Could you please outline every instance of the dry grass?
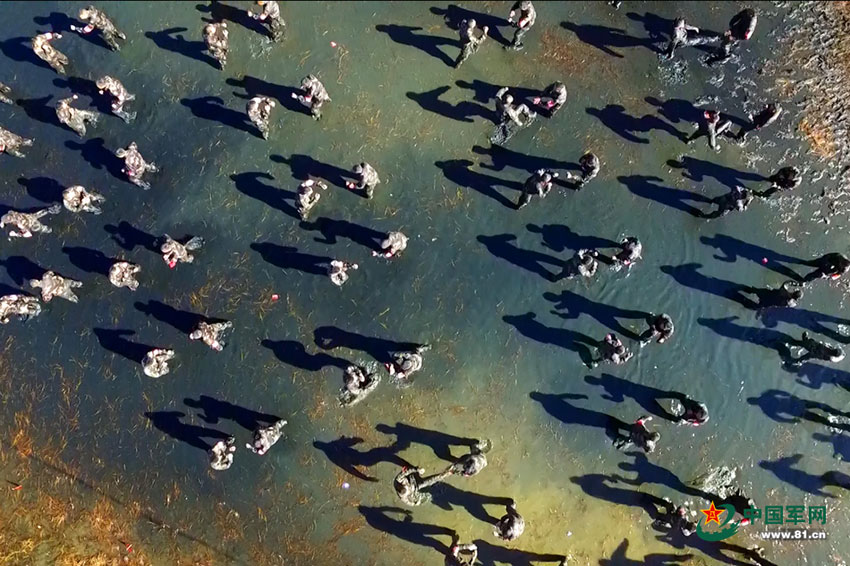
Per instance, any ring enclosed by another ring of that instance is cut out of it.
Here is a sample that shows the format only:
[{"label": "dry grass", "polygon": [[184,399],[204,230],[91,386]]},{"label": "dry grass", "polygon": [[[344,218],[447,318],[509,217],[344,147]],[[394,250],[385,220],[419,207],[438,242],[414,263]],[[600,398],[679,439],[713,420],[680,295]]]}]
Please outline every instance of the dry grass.
[{"label": "dry grass", "polygon": [[799,129],[804,138],[810,143],[813,152],[820,157],[825,158],[829,158],[835,156],[838,148],[833,131],[824,121],[815,115],[810,115],[800,120]]},{"label": "dry grass", "polygon": [[565,34],[556,27],[547,27],[541,37],[541,53],[537,60],[537,64],[531,67],[550,67],[556,69],[564,76],[583,76],[589,74],[596,76],[613,76],[615,72],[611,62],[612,58],[595,48],[581,41],[573,34]]}]

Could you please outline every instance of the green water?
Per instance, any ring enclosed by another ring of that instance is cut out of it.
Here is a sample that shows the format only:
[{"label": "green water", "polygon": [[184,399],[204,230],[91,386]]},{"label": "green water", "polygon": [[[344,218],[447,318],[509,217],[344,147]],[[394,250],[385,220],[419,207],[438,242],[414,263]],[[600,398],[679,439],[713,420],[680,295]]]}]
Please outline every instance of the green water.
[{"label": "green water", "polygon": [[[845,409],[847,363],[828,369],[810,363],[798,374],[782,370],[776,351],[758,344],[774,336],[826,328],[829,340],[847,316],[839,284],[817,283],[795,312],[762,317],[717,294],[723,280],[760,287],[782,283],[777,254],[803,259],[847,247],[846,219],[840,214],[827,226],[816,219],[826,181],[804,184],[795,195],[708,223],[665,203],[683,189],[713,198],[735,177],[754,187],[781,165],[801,163],[810,175],[824,168],[806,159],[792,103],[770,135],[755,135],[745,150],[725,143],[717,154],[702,141],[686,147],[674,134],[692,131],[675,101],[717,95],[716,107],[740,117],[766,99],[773,78],[758,71],[778,50],[773,40],[787,12],[764,4],[755,40],[743,48],[740,63],[712,70],[701,66],[696,49],[678,53],[688,68],[678,79],[642,41],[656,20],[683,14],[700,27],[721,31],[740,3],[625,3],[617,13],[603,3],[542,3],[524,52],[505,51],[492,39],[458,71],[445,64],[457,56],[456,34],[443,23],[442,3],[293,3],[283,6],[288,38],[278,46],[236,22],[229,23],[231,50],[226,71],[214,68],[200,49],[203,10],[194,2],[101,4],[129,38],[119,54],[70,33],[55,44],[72,60],[68,76],[92,79],[112,73],[137,95],[134,124],[105,115],[83,140],[54,122],[53,103],[71,92],[59,76],[37,63],[26,45],[52,12],[75,13],[82,2],[0,3],[1,78],[26,105],[0,108],[0,125],[37,141],[23,161],[2,156],[3,205],[25,210],[57,199],[45,178],[96,189],[108,198],[103,215],[49,217],[54,233],[3,245],[3,293],[19,288],[40,267],[83,280],[79,305],[55,299],[38,320],[4,326],[0,339],[15,338],[6,355],[21,365],[5,388],[0,422],[11,431],[16,411],[31,412],[35,447],[65,445],[60,457],[89,482],[122,501],[138,501],[150,514],[217,550],[224,563],[296,563],[439,563],[454,530],[464,540],[479,540],[483,564],[556,563],[544,555],[571,555],[570,564],[638,564],[651,554],[687,554],[714,564],[710,544],[679,550],[658,539],[633,490],[684,500],[657,471],[648,470],[644,486],[602,482],[602,475],[632,478],[634,457],[613,450],[600,424],[607,413],[628,423],[647,411],[627,393],[623,403],[600,387],[640,386],[680,391],[709,404],[711,422],[696,430],[655,423],[664,438],[650,461],[687,482],[713,464],[738,465],[745,489],[760,505],[829,505],[829,541],[763,544],[777,564],[838,564],[848,550],[842,488],[819,486],[818,475],[847,468],[834,454],[848,453],[846,439],[809,420],[790,425],[770,416],[784,407],[799,417],[800,402],[779,402],[771,390]],[[391,434],[396,424],[494,442],[486,471],[437,490],[436,505],[412,509],[412,524],[401,524],[391,483],[399,457],[432,471],[445,467],[443,440],[423,433]],[[335,407],[343,363],[380,357],[393,342],[432,343],[423,371],[410,390],[385,385],[351,411]],[[569,102],[552,120],[542,119],[492,156],[489,93],[502,85],[541,88],[558,79],[568,84]],[[185,413],[180,422],[249,440],[255,411],[288,419],[287,436],[262,459],[240,448],[230,471],[211,473],[196,429],[177,427],[177,439],[152,425],[145,412]],[[668,312],[677,332],[669,344],[646,346],[626,366],[587,371],[571,343],[576,332],[600,339],[611,330],[643,331],[643,322],[621,311]],[[346,169],[366,159],[384,179],[371,201],[332,185],[312,213],[336,239],[291,216],[291,197],[309,160]],[[645,259],[629,272],[605,272],[592,282],[546,280],[579,247],[628,235],[641,237]],[[518,212],[509,207],[529,172],[543,165],[569,170],[587,149],[600,155],[603,172],[580,193],[562,189]],[[146,193],[114,175],[117,164],[104,155],[133,141],[161,170]],[[309,72],[322,78],[331,97],[321,122],[287,108],[287,90]],[[171,270],[143,242],[165,233],[205,237],[194,263]],[[140,290],[116,289],[94,271],[89,249],[141,264]],[[191,313],[233,321],[235,328],[222,354],[185,339]],[[248,93],[280,96],[268,142],[257,137],[242,116]],[[515,498],[529,526],[515,543],[498,543],[484,515],[502,516],[502,497]],[[284,256],[284,247],[296,248],[308,265],[333,257],[361,264],[341,289],[311,268],[297,269]],[[153,381],[128,357],[146,346],[173,347],[178,353],[170,375]],[[361,236],[400,229],[411,238],[407,253],[398,261],[375,260]],[[342,437],[359,437],[366,480],[345,472],[346,452],[319,449]],[[196,405],[202,395],[247,409],[212,423]],[[615,104],[639,120],[624,137],[605,125]],[[221,509],[238,511],[239,540],[222,540]],[[466,7],[498,17],[507,14],[509,2],[466,3]],[[421,50],[397,26],[422,27],[412,34],[446,39]],[[693,181],[667,162],[688,155]],[[190,43],[170,44],[160,32],[174,28]],[[208,113],[202,97],[219,97],[225,110]],[[589,44],[601,35],[610,38],[608,52]],[[544,44],[567,54],[558,62],[545,54]],[[331,335],[342,345],[324,350],[322,338]],[[734,262],[710,243],[740,253]],[[662,113],[646,98],[670,101]],[[562,403],[548,394],[585,396]]]}]

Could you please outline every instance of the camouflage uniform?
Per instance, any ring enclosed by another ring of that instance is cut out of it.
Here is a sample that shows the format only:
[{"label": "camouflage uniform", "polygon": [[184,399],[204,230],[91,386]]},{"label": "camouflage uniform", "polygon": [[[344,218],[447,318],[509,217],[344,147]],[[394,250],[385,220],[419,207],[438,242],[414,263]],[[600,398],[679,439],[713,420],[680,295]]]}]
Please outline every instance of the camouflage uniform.
[{"label": "camouflage uniform", "polygon": [[508,20],[508,22],[513,24],[516,16],[516,12],[519,11],[518,17],[515,24],[516,28],[514,37],[508,48],[516,50],[521,50],[524,46],[521,40],[536,22],[536,10],[530,0],[517,1],[512,7]]},{"label": "camouflage uniform", "polygon": [[222,351],[226,344],[222,336],[226,330],[232,328],[233,324],[229,321],[216,323],[209,323],[201,321],[196,328],[189,334],[189,339],[194,340],[200,339],[209,347],[216,351]]},{"label": "camouflage uniform", "polygon": [[49,43],[55,39],[61,38],[61,34],[47,32],[49,33],[39,34],[32,39],[32,49],[38,57],[46,62],[59,74],[65,74],[65,66],[69,64],[68,58]]},{"label": "camouflage uniform", "polygon": [[15,157],[22,158],[26,155],[19,151],[19,147],[31,147],[34,141],[31,139],[24,138],[0,127],[0,153],[4,152]]},{"label": "camouflage uniform", "polygon": [[135,100],[135,95],[129,93],[119,80],[107,75],[100,78],[95,82],[100,94],[107,90],[116,100],[111,103],[112,112],[126,122],[132,121],[136,116],[136,112],[127,112],[123,110],[124,103],[130,101]]},{"label": "camouflage uniform", "polygon": [[104,12],[92,6],[90,6],[79,11],[79,18],[88,24],[83,29],[73,28],[71,30],[77,31],[81,34],[87,34],[99,28],[104,39],[111,49],[115,51],[120,50],[120,46],[118,39],[125,41],[126,37],[123,33],[118,30],[114,24]]},{"label": "camouflage uniform", "polygon": [[247,104],[247,114],[250,120],[258,129],[264,139],[268,139],[269,135],[269,123],[271,110],[277,103],[268,97],[258,96],[249,100]]},{"label": "camouflage uniform", "polygon": [[138,150],[136,143],[132,142],[127,148],[121,148],[116,151],[116,156],[125,160],[125,168],[121,170],[126,174],[131,182],[144,190],[150,190],[150,184],[142,180],[142,176],[146,171],[157,172],[158,170],[156,166],[153,162],[146,162]]},{"label": "camouflage uniform", "polygon": [[351,168],[353,172],[358,175],[358,182],[355,184],[351,183],[348,187],[364,191],[367,198],[373,198],[375,188],[381,181],[376,170],[369,164],[364,162],[363,162]]},{"label": "camouflage uniform", "polygon": [[42,223],[40,219],[47,215],[54,215],[59,213],[61,209],[61,205],[55,204],[48,208],[31,213],[25,213],[17,211],[9,211],[0,218],[0,230],[7,225],[11,225],[18,228],[19,232],[13,231],[9,231],[9,239],[17,237],[28,238],[37,233],[51,233],[52,229]]},{"label": "camouflage uniform", "polygon": [[223,70],[227,61],[227,53],[229,48],[228,33],[226,21],[219,23],[213,23],[207,24],[204,28],[204,37],[207,48],[220,65]]},{"label": "camouflage uniform", "polygon": [[11,88],[3,83],[0,83],[0,103],[13,104],[13,100],[8,96],[12,94],[11,93]]},{"label": "camouflage uniform", "polygon": [[494,535],[502,540],[509,541],[516,540],[524,531],[525,525],[524,518],[517,512],[516,503],[512,501],[507,507],[507,512],[498,522],[494,530]]},{"label": "camouflage uniform", "polygon": [[540,169],[531,175],[526,181],[523,188],[523,192],[520,196],[516,206],[519,209],[527,205],[531,200],[533,195],[543,198],[550,192],[553,186],[553,179],[559,175],[551,170]]},{"label": "camouflage uniform", "polygon": [[31,288],[40,288],[42,300],[46,303],[51,301],[55,297],[60,297],[74,303],[78,303],[78,298],[72,289],[82,287],[82,282],[60,276],[51,271],[47,271],[40,279],[33,279],[29,281]]},{"label": "camouflage uniform", "polygon": [[403,468],[399,474],[395,477],[393,484],[396,493],[404,504],[411,506],[418,506],[424,503],[430,502],[432,498],[431,494],[420,491],[442,481],[451,475],[451,471],[447,470],[441,473],[426,477],[421,477],[425,470],[422,468]]},{"label": "camouflage uniform", "polygon": [[297,193],[296,209],[303,220],[305,221],[311,209],[317,204],[322,195],[315,189],[320,188],[323,190],[327,190],[327,185],[323,182],[319,180],[308,179],[300,184]]},{"label": "camouflage uniform", "polygon": [[388,232],[386,239],[381,242],[381,252],[375,252],[375,255],[382,255],[387,258],[397,256],[406,249],[408,241],[408,237],[399,231]]},{"label": "camouflage uniform", "polygon": [[210,461],[210,466],[213,470],[220,471],[226,470],[230,468],[234,459],[234,453],[236,449],[234,437],[229,437],[226,441],[222,440],[218,441],[209,451]]},{"label": "camouflage uniform", "polygon": [[293,97],[297,99],[303,105],[309,108],[314,119],[321,119],[321,106],[326,102],[331,101],[327,91],[322,83],[318,78],[311,74],[304,78],[301,83],[301,88],[302,94],[297,95],[293,92]]},{"label": "camouflage uniform", "polygon": [[358,265],[339,260],[332,260],[328,267],[328,275],[333,283],[338,286],[342,286],[349,279],[348,270],[352,269],[354,270],[358,269]]},{"label": "camouflage uniform", "polygon": [[[477,51],[481,44],[487,39],[488,27],[478,28],[474,19],[470,19],[462,21],[459,28],[459,32],[461,44],[461,51],[455,63],[455,67],[458,67]],[[479,37],[475,32],[480,29],[482,34]]]},{"label": "camouflage uniform", "polygon": [[168,349],[153,349],[147,353],[142,363],[143,367],[143,372],[148,376],[154,378],[158,378],[168,374],[170,370],[168,362],[175,357],[175,351]]},{"label": "camouflage uniform", "polygon": [[197,236],[192,238],[184,244],[182,244],[173,239],[166,233],[164,236],[165,241],[160,248],[164,262],[173,268],[178,262],[192,263],[195,257],[187,252],[199,249],[203,246],[204,242],[203,238]]},{"label": "camouflage uniform", "polygon": [[62,195],[65,208],[74,213],[87,212],[97,215],[101,214],[102,210],[97,205],[106,201],[105,197],[97,193],[87,191],[83,186],[73,186],[64,190]]},{"label": "camouflage uniform", "polygon": [[283,431],[283,427],[287,424],[287,420],[279,420],[270,426],[258,428],[254,433],[253,444],[246,444],[246,448],[259,455],[263,455],[282,437]]},{"label": "camouflage uniform", "polygon": [[135,264],[123,261],[118,261],[112,265],[109,271],[108,276],[110,283],[118,288],[127,287],[134,291],[138,289],[140,283],[135,279],[135,274],[141,272],[141,267]]},{"label": "camouflage uniform", "polygon": [[278,42],[284,39],[285,33],[285,23],[281,16],[278,1],[268,0],[263,2],[257,2],[262,6],[263,10],[260,14],[251,14],[254,19],[268,23],[272,40]]},{"label": "camouflage uniform", "polygon": [[86,124],[89,123],[96,125],[98,118],[98,113],[94,111],[88,110],[78,109],[71,106],[72,102],[79,98],[76,94],[71,97],[59,100],[56,106],[56,114],[60,122],[66,125],[82,137],[86,134]]},{"label": "camouflage uniform", "polygon": [[17,316],[21,321],[25,321],[32,317],[38,316],[41,312],[41,306],[36,297],[17,294],[6,295],[0,298],[0,324],[7,324],[12,316]]},{"label": "camouflage uniform", "polygon": [[579,161],[580,172],[580,176],[576,177],[570,174],[570,178],[576,178],[576,188],[580,189],[588,182],[597,176],[601,168],[600,160],[595,154],[588,152],[581,157]]}]

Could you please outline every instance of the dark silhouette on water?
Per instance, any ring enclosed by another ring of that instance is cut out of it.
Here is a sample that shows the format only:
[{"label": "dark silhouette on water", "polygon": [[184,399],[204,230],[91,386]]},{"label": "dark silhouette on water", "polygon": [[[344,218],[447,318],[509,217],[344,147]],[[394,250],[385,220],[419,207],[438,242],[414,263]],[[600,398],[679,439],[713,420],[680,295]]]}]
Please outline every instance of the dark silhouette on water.
[{"label": "dark silhouette on water", "polygon": [[220,97],[214,96],[204,96],[193,99],[185,98],[180,100],[180,104],[190,109],[193,115],[202,119],[217,122],[223,125],[252,134],[261,139],[262,136],[256,126],[251,123],[246,112],[234,110],[224,106],[224,101]]},{"label": "dark silhouette on water", "polygon": [[396,444],[389,446],[372,448],[364,452],[355,449],[354,447],[363,442],[363,438],[341,436],[340,438],[329,442],[314,441],[313,446],[324,453],[330,462],[337,466],[347,473],[365,481],[378,482],[378,478],[367,475],[359,468],[371,468],[379,463],[386,462],[398,467],[413,467],[410,463],[397,455],[399,449]]},{"label": "dark silhouette on water", "polygon": [[10,278],[20,287],[29,287],[28,280],[35,279],[40,279],[47,270],[24,256],[10,256],[0,261],[0,263],[5,268]]},{"label": "dark silhouette on water", "polygon": [[415,443],[430,447],[438,458],[454,463],[458,459],[452,455],[449,447],[456,446],[464,447],[466,453],[479,439],[451,435],[437,430],[431,430],[397,422],[394,427],[386,424],[378,424],[375,429],[384,434],[396,436],[396,440],[394,444],[398,451],[405,450]]},{"label": "dark silhouette on water", "polygon": [[[544,293],[543,297],[554,304],[552,313],[561,318],[567,320],[577,319],[583,314],[590,316],[612,331],[635,340],[639,339],[641,332],[647,328],[645,322],[649,313],[633,310],[624,309],[591,300],[571,291],[564,289],[559,294],[551,293]],[[622,325],[618,319],[640,320],[637,331]]]},{"label": "dark silhouette on water", "polygon": [[454,60],[440,48],[444,46],[451,46],[452,50],[461,48],[459,39],[434,36],[426,33],[418,34],[413,32],[422,31],[422,27],[407,26],[394,24],[381,24],[374,27],[377,31],[387,34],[391,40],[402,45],[406,45],[416,48],[441,61],[450,67],[454,67]]},{"label": "dark silhouette on water", "polygon": [[[52,31],[56,33],[66,34],[72,34],[71,29],[71,25],[81,28],[85,27],[85,23],[60,12],[52,12],[47,16],[38,16],[33,18],[33,21],[40,26],[50,26]],[[110,50],[110,47],[99,33],[78,34],[74,33],[74,37],[81,37],[95,46]]]},{"label": "dark silhouette on water", "polygon": [[818,497],[835,498],[835,496],[821,489],[827,486],[835,486],[850,490],[850,476],[842,472],[832,471],[819,475],[811,474],[794,466],[803,458],[802,453],[789,456],[781,457],[774,461],[764,460],[759,462],[759,467],[773,473],[779,480],[789,484],[804,492],[809,493]]},{"label": "dark silhouette on water", "polygon": [[[372,528],[385,532],[410,543],[433,549],[444,556],[449,552],[451,543],[455,540],[456,535],[454,531],[445,527],[413,522],[413,514],[410,510],[387,506],[379,507],[372,507],[361,505],[357,509]],[[448,537],[449,541],[446,545],[436,538],[440,536]],[[392,515],[402,517],[397,519]]]},{"label": "dark silhouette on water", "polygon": [[[784,254],[723,234],[716,234],[712,237],[700,236],[700,242],[715,249],[719,252],[712,257],[717,260],[733,264],[739,258],[745,259],[763,266],[791,280],[798,281],[803,279],[795,272],[782,263],[792,263],[805,265],[807,261]],[[766,264],[763,259],[767,259]]]},{"label": "dark silhouette on water", "polygon": [[161,302],[150,299],[147,303],[139,302],[134,302],[134,307],[139,311],[160,321],[173,327],[183,334],[187,335],[193,331],[199,322],[203,321],[211,323],[212,319],[208,319],[202,315],[177,309]]},{"label": "dark silhouette on water", "polygon": [[103,138],[89,139],[82,143],[69,140],[64,145],[70,149],[80,152],[82,159],[93,167],[99,170],[105,168],[114,177],[130,183],[126,175],[121,170],[123,167],[123,161],[116,156],[115,152],[105,147],[105,142]]},{"label": "dark silhouette on water", "polygon": [[456,159],[445,161],[438,161],[434,164],[442,170],[446,179],[458,185],[472,189],[498,202],[509,209],[516,209],[515,201],[510,200],[495,189],[496,185],[519,191],[524,186],[520,182],[502,179],[476,171],[471,170],[472,162],[464,159]]},{"label": "dark silhouette on water", "polygon": [[616,474],[611,477],[617,481],[632,486],[639,487],[645,484],[653,484],[662,485],[690,497],[695,497],[708,500],[718,500],[714,496],[684,483],[671,471],[661,466],[649,461],[645,453],[637,451],[631,451],[626,454],[634,458],[633,462],[622,462],[618,466],[622,471],[635,473],[636,477],[632,479],[624,478]]},{"label": "dark silhouette on water", "polygon": [[147,38],[151,39],[160,49],[171,51],[207,64],[217,70],[219,69],[218,62],[206,52],[206,44],[202,41],[193,41],[185,39],[181,32],[186,32],[189,28],[181,27],[172,27],[156,32],[149,31],[144,34]]},{"label": "dark silhouette on water", "polygon": [[36,56],[31,47],[31,37],[13,37],[0,42],[0,50],[9,59],[20,62],[28,62],[42,68],[53,72],[53,70],[47,63]]},{"label": "dark silhouette on water", "polygon": [[201,395],[197,400],[190,398],[184,398],[184,404],[189,407],[203,411],[198,417],[208,424],[217,424],[221,420],[231,420],[248,431],[253,432],[262,426],[268,426],[280,420],[277,416],[256,411],[205,395]]},{"label": "dark silhouette on water", "polygon": [[527,224],[526,227],[530,232],[542,235],[543,246],[551,249],[556,252],[562,252],[566,250],[570,250],[577,251],[581,249],[597,249],[619,247],[618,242],[605,238],[594,236],[585,236],[574,233],[569,226],[558,224],[547,224],[543,225]]},{"label": "dark silhouette on water", "polygon": [[694,124],[700,122],[703,118],[704,110],[696,107],[691,101],[683,99],[669,99],[662,101],[657,98],[650,96],[646,96],[644,101],[656,107],[658,114],[673,124],[677,124],[683,122],[689,129]]},{"label": "dark silhouette on water", "polygon": [[302,219],[293,204],[297,196],[296,192],[283,189],[261,182],[261,178],[270,181],[274,180],[273,176],[264,172],[246,172],[231,175],[230,178],[234,181],[236,189],[240,192],[290,216],[297,220]]},{"label": "dark silhouette on water", "polygon": [[827,414],[846,419],[850,417],[850,413],[839,410],[825,403],[803,399],[782,390],[771,389],[765,391],[758,397],[748,397],[747,402],[751,405],[758,406],[768,418],[776,422],[786,424],[797,424],[802,419],[817,423],[829,428],[843,429],[850,432],[850,426],[841,421],[831,422],[826,417],[813,411],[819,410]]},{"label": "dark silhouette on water", "polygon": [[572,31],[578,39],[614,57],[621,58],[625,56],[611,48],[623,48],[644,47],[657,53],[658,49],[654,45],[654,41],[649,38],[639,38],[627,34],[624,29],[590,24],[577,24],[565,21],[560,24],[562,28]]},{"label": "dark silhouette on water", "polygon": [[266,262],[283,269],[293,269],[310,274],[327,276],[329,263],[333,259],[325,256],[318,256],[299,252],[296,247],[282,246],[268,242],[255,242],[250,245],[251,249],[259,253]]},{"label": "dark silhouette on water", "polygon": [[116,329],[94,328],[92,329],[100,344],[104,349],[124,357],[134,362],[141,364],[148,351],[155,347],[144,344],[127,340],[124,336],[134,336],[137,332],[127,329]]},{"label": "dark silhouette on water", "polygon": [[269,30],[260,22],[249,16],[246,10],[225,4],[217,0],[211,0],[210,4],[200,4],[196,5],[196,9],[201,12],[206,14],[210,14],[211,18],[203,18],[206,23],[229,21],[242,26],[249,30],[264,36],[269,36]]},{"label": "dark silhouette on water", "polygon": [[[433,486],[429,491],[433,497],[432,501],[434,505],[448,511],[452,511],[456,507],[462,507],[473,517],[485,523],[495,525],[504,512],[505,507],[513,500],[509,497],[489,496],[457,488],[446,482],[441,482]],[[494,505],[500,509],[499,514],[495,516],[489,514],[485,505]]]},{"label": "dark silhouette on water", "polygon": [[391,352],[412,351],[419,347],[422,343],[408,342],[401,342],[373,337],[368,337],[332,326],[323,326],[314,329],[314,339],[317,346],[326,350],[342,347],[352,350],[363,351],[381,363],[391,362]]},{"label": "dark silhouette on water", "polygon": [[807,387],[814,389],[819,389],[825,385],[837,385],[849,391],[850,391],[850,373],[836,368],[827,367],[811,362],[807,362],[798,367],[792,369],[798,377],[797,382]]},{"label": "dark silhouette on water", "polygon": [[746,186],[745,181],[764,182],[768,179],[757,173],[745,172],[707,161],[687,156],[683,156],[680,161],[669,159],[666,164],[674,168],[684,170],[683,177],[699,183],[703,182],[707,176],[732,189],[739,186]]},{"label": "dark silhouette on water", "polygon": [[76,246],[62,247],[63,253],[67,254],[71,263],[78,268],[88,273],[96,273],[104,275],[108,275],[109,270],[116,260],[110,258],[98,250]]},{"label": "dark silhouette on water", "polygon": [[[483,81],[479,79],[473,79],[471,82],[458,79],[455,83],[458,87],[473,91],[473,99],[479,102],[495,107],[495,103],[491,103],[495,98],[498,91],[506,85],[500,85]],[[542,95],[542,90],[518,86],[508,86],[508,93],[512,95],[514,99],[514,104],[520,104],[524,103],[533,109],[532,104],[532,98]],[[492,116],[496,116],[495,111]]]},{"label": "dark silhouette on water", "polygon": [[159,238],[135,227],[127,221],[122,221],[116,225],[108,224],[104,226],[104,230],[111,235],[111,239],[119,245],[123,249],[127,251],[132,251],[138,246],[158,254],[160,253],[159,247],[156,245]]},{"label": "dark silhouette on water", "polygon": [[342,188],[346,188],[346,180],[354,177],[354,174],[349,170],[333,165],[321,162],[307,155],[299,154],[293,154],[289,158],[279,155],[271,155],[270,159],[274,162],[289,165],[293,178],[300,180],[305,180],[312,177],[323,179],[329,184]]},{"label": "dark silhouette on water", "polygon": [[[556,257],[536,251],[520,248],[514,244],[518,236],[510,234],[501,234],[492,236],[478,235],[477,240],[483,244],[492,255],[540,276],[549,281],[556,281],[557,275],[563,272],[564,261]],[[552,272],[543,265],[548,264],[559,268]]]},{"label": "dark silhouette on water", "polygon": [[684,562],[689,560],[694,556],[691,554],[663,554],[657,553],[644,555],[643,559],[634,560],[626,558],[629,542],[625,537],[609,559],[599,559],[599,566],[674,566],[678,563]]},{"label": "dark silhouette on water", "polygon": [[759,312],[759,318],[766,327],[774,328],[781,322],[794,324],[811,332],[822,334],[834,341],[848,343],[850,336],[841,333],[835,329],[826,326],[822,323],[832,323],[838,325],[850,325],[850,319],[843,318],[805,309],[785,307],[765,309]]},{"label": "dark silhouette on water", "polygon": [[621,437],[621,431],[629,431],[631,425],[617,418],[604,413],[572,404],[567,400],[580,400],[587,399],[587,395],[566,393],[560,394],[548,394],[540,392],[530,392],[529,397],[540,404],[549,414],[565,424],[570,425],[574,424],[604,430],[607,437],[613,441]]},{"label": "dark silhouette on water", "polygon": [[278,360],[292,366],[309,371],[319,371],[329,366],[344,369],[351,365],[347,360],[322,353],[311,354],[307,352],[303,344],[293,340],[284,340],[276,341],[265,339],[260,343],[264,347],[270,349]]},{"label": "dark silhouette on water", "polygon": [[689,263],[677,266],[664,265],[659,268],[664,273],[674,278],[680,285],[734,301],[748,309],[753,309],[759,306],[740,292],[750,287],[725,280],[704,275],[697,271],[703,266],[697,263]]},{"label": "dark silhouette on water", "polygon": [[485,540],[478,539],[473,541],[478,546],[478,559],[482,566],[495,566],[499,565],[512,566],[538,566],[542,563],[550,562],[552,566],[559,566],[565,557],[563,555],[551,554],[543,554],[506,547],[494,544]]},{"label": "dark silhouette on water", "polygon": [[653,115],[645,115],[639,118],[627,114],[623,105],[609,104],[600,110],[592,107],[585,108],[588,114],[599,119],[601,123],[627,141],[646,144],[650,142],[649,138],[635,135],[637,133],[648,133],[654,130],[664,131],[677,138],[684,141],[687,136],[672,126],[667,122]]},{"label": "dark silhouette on water", "polygon": [[700,209],[685,203],[688,201],[712,204],[712,199],[701,194],[676,188],[662,186],[658,184],[663,179],[653,176],[634,175],[630,176],[621,176],[616,179],[623,184],[634,194],[643,198],[651,200],[687,213],[695,217],[701,218],[706,215]]},{"label": "dark silhouette on water", "polygon": [[452,119],[470,123],[474,121],[472,117],[479,116],[488,121],[495,121],[496,115],[494,111],[488,108],[473,102],[465,101],[453,104],[440,100],[440,96],[446,93],[451,87],[447,85],[420,93],[412,92],[407,92],[406,96],[418,104],[425,110]]},{"label": "dark silhouette on water", "polygon": [[698,324],[712,330],[718,335],[775,350],[785,364],[791,362],[791,352],[785,344],[797,342],[793,337],[778,331],[756,327],[749,327],[736,324],[732,321],[738,320],[738,315],[718,319],[702,318],[697,319]]},{"label": "dark silhouette on water", "polygon": [[242,89],[246,92],[233,92],[238,97],[244,99],[250,99],[256,96],[264,96],[275,99],[281,107],[285,108],[290,111],[310,116],[310,110],[298,101],[292,98],[292,94],[300,93],[299,89],[284,85],[280,85],[255,77],[248,75],[241,78],[230,78],[226,79],[226,84]]},{"label": "dark silhouette on water", "polygon": [[497,171],[501,171],[508,167],[523,170],[530,174],[540,169],[565,170],[579,170],[578,164],[567,162],[552,158],[521,153],[507,148],[501,145],[491,145],[489,147],[473,146],[472,151],[478,155],[487,156],[492,160],[490,165],[479,163],[480,168]]},{"label": "dark silhouette on water", "polygon": [[64,186],[54,179],[46,177],[36,177],[28,178],[22,177],[18,179],[18,183],[26,188],[28,194],[37,200],[48,203],[58,202],[62,202],[62,194],[65,189]]},{"label": "dark silhouette on water", "polygon": [[345,238],[370,250],[379,250],[381,241],[385,238],[386,233],[345,220],[337,220],[319,216],[314,222],[302,222],[300,227],[309,231],[319,231],[323,238],[316,238],[315,241],[330,244],[336,244],[339,238]]},{"label": "dark silhouette on water", "polygon": [[537,321],[535,313],[529,312],[523,315],[509,315],[502,317],[505,322],[515,327],[520,333],[529,338],[544,344],[550,344],[576,352],[585,364],[590,366],[593,357],[591,348],[595,349],[600,341],[575,331],[563,328],[548,327]]},{"label": "dark silhouette on water", "polygon": [[24,111],[28,117],[36,121],[61,128],[71,132],[72,130],[59,122],[56,113],[54,105],[47,105],[52,99],[54,95],[48,95],[44,97],[32,99],[19,99],[15,101]]},{"label": "dark silhouette on water", "polygon": [[619,505],[630,507],[638,507],[644,510],[653,521],[662,518],[659,509],[663,509],[668,505],[662,498],[642,491],[619,488],[612,485],[617,481],[614,477],[601,474],[587,474],[582,476],[574,476],[570,478],[571,482],[579,486],[589,496]]},{"label": "dark silhouette on water", "polygon": [[588,384],[602,387],[606,393],[601,398],[616,403],[623,403],[627,397],[632,399],[641,407],[643,412],[656,416],[662,419],[674,422],[678,419],[659,403],[659,399],[672,400],[681,400],[685,398],[684,394],[675,391],[659,389],[628,380],[603,372],[598,378],[591,375],[586,376],[585,380]]},{"label": "dark silhouette on water", "polygon": [[[91,105],[103,114],[112,115],[111,97],[105,94],[101,95],[95,81],[81,77],[72,77],[68,77],[53,79],[53,84],[58,87],[80,95],[86,95],[92,99]],[[86,39],[95,36],[100,38],[100,34],[85,34]]]},{"label": "dark silhouette on water", "polygon": [[446,24],[449,28],[456,31],[460,29],[460,24],[465,20],[474,19],[479,27],[489,26],[488,37],[493,40],[502,45],[509,45],[510,41],[501,34],[500,27],[510,25],[505,18],[495,16],[486,12],[481,12],[468,9],[454,4],[449,4],[446,8],[436,7],[431,7],[429,12],[443,17]]},{"label": "dark silhouette on water", "polygon": [[145,415],[156,428],[175,439],[205,451],[209,451],[215,443],[206,441],[203,439],[226,440],[230,436],[218,430],[180,422],[187,414],[176,411],[159,411],[157,412],[146,412]]}]

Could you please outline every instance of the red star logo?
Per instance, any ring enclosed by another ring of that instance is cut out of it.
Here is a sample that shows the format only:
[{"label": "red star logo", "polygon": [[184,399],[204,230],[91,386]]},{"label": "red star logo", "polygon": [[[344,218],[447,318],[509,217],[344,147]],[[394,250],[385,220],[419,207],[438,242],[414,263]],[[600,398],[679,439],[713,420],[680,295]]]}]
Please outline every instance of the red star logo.
[{"label": "red star logo", "polygon": [[719,527],[720,523],[720,515],[725,512],[725,508],[720,510],[716,509],[714,504],[712,501],[709,508],[700,511],[705,514],[706,517],[705,522],[706,526],[711,522],[715,522]]}]

